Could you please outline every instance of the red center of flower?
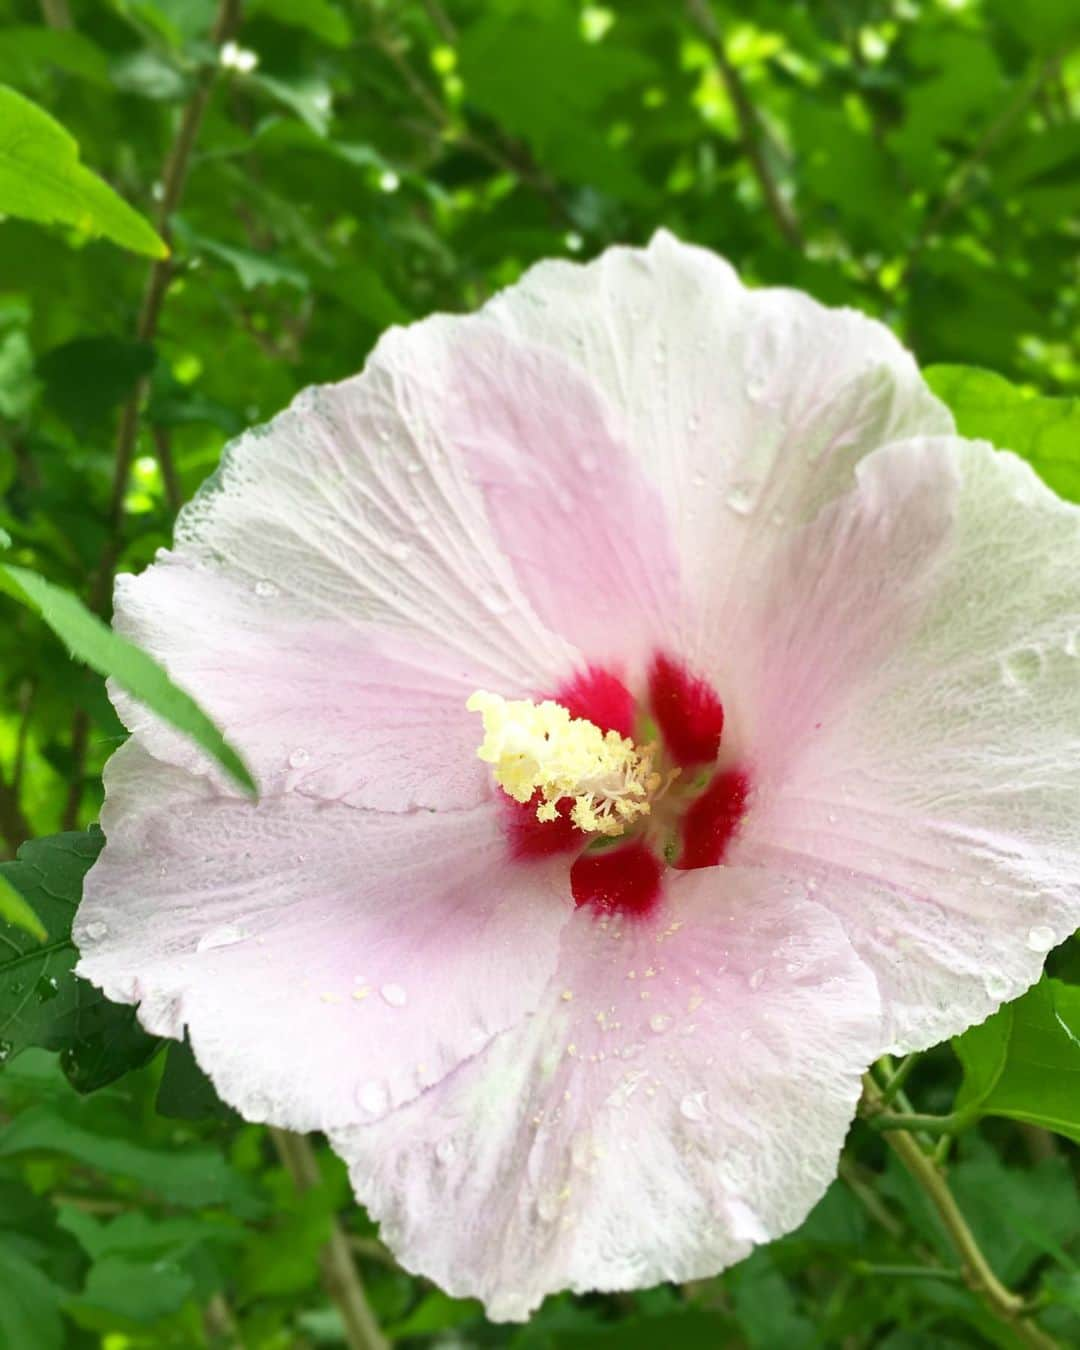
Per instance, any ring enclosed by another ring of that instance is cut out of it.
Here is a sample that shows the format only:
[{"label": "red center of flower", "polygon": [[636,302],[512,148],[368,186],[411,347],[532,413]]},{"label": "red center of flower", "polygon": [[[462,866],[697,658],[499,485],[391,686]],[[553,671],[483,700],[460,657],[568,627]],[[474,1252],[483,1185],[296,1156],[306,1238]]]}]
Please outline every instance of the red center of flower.
[{"label": "red center of flower", "polygon": [[640,918],[652,911],[660,897],[663,872],[669,866],[682,870],[714,866],[724,861],[744,815],[750,784],[745,768],[717,763],[724,725],[724,708],[712,685],[663,653],[655,655],[647,676],[645,696],[640,705],[616,674],[600,667],[588,667],[551,696],[575,717],[587,719],[604,731],[613,730],[634,740],[657,740],[662,763],[680,771],[671,788],[653,812],[619,838],[597,840],[578,829],[569,818],[570,799],[562,800],[555,820],[540,821],[536,814],[539,796],[524,804],[505,797],[512,856],[521,861],[577,852],[569,874],[575,904]]}]

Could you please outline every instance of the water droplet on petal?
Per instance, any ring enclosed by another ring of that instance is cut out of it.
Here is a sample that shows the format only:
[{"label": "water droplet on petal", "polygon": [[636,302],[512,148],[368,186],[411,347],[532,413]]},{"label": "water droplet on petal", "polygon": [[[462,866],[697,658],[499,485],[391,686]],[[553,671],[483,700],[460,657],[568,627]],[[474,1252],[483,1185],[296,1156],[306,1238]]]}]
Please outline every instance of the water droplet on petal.
[{"label": "water droplet on petal", "polygon": [[390,555],[395,561],[404,562],[410,558],[412,553],[412,549],[410,545],[403,541],[399,540],[391,544],[389,551]]},{"label": "water droplet on petal", "polygon": [[278,587],[271,581],[267,579],[259,579],[254,586],[254,592],[259,598],[268,599],[276,597],[279,593]]},{"label": "water droplet on petal", "polygon": [[386,1087],[377,1081],[369,1080],[360,1085],[356,1095],[359,1106],[366,1112],[372,1115],[382,1114],[387,1108],[389,1099]]},{"label": "water droplet on petal", "polygon": [[668,1029],[673,1019],[668,1014],[656,1013],[649,1020],[650,1028],[657,1033],[661,1033]]},{"label": "water droplet on petal", "polygon": [[406,465],[406,471],[409,475],[414,476],[418,475],[423,472],[424,467],[422,462],[418,460],[411,460]]},{"label": "water droplet on petal", "polygon": [[407,993],[401,985],[394,983],[381,985],[380,992],[386,1003],[393,1007],[403,1007],[407,1001]]},{"label": "water droplet on petal", "polygon": [[244,940],[249,935],[236,925],[224,925],[206,932],[199,940],[196,946],[196,952],[200,953],[217,948],[224,947]]},{"label": "water droplet on petal", "polygon": [[1026,944],[1029,950],[1040,953],[1049,952],[1056,944],[1054,932],[1050,927],[1040,925],[1032,927],[1028,932]]},{"label": "water droplet on petal", "polygon": [[94,942],[102,940],[107,936],[109,931],[108,926],[104,921],[96,920],[86,924],[83,930],[83,936],[87,939]]},{"label": "water droplet on petal", "polygon": [[435,1154],[437,1161],[445,1166],[452,1162],[456,1154],[457,1150],[455,1140],[451,1137],[447,1137],[439,1141],[435,1148]]},{"label": "water droplet on petal", "polygon": [[692,1122],[699,1123],[707,1119],[709,1115],[707,1095],[704,1089],[684,1095],[679,1104],[680,1114],[686,1119]]},{"label": "water droplet on petal", "polygon": [[736,482],[731,487],[726,498],[726,502],[729,508],[738,515],[747,516],[753,511],[755,500],[755,490],[753,485],[743,482]]},{"label": "water droplet on petal", "polygon": [[288,762],[291,767],[296,768],[301,768],[310,761],[310,752],[304,748],[297,748],[290,753],[288,757]]},{"label": "water droplet on petal", "polygon": [[990,972],[984,975],[984,986],[988,995],[994,1000],[1001,1001],[1006,998],[1011,988],[1010,981],[1000,973]]},{"label": "water droplet on petal", "polygon": [[264,1121],[269,1113],[270,1103],[265,1094],[254,1092],[246,1100],[242,1114],[249,1120],[259,1122]]},{"label": "water droplet on petal", "polygon": [[758,968],[753,971],[749,977],[748,983],[752,989],[756,990],[760,988],[765,979],[765,972],[764,968]]}]

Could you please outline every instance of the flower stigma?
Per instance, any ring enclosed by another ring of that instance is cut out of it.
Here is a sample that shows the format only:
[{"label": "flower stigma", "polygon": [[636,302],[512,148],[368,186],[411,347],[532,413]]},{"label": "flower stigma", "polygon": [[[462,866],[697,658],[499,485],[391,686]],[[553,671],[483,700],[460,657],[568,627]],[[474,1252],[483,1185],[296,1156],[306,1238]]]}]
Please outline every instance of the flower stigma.
[{"label": "flower stigma", "polygon": [[656,744],[640,746],[613,730],[605,732],[586,718],[576,718],[556,701],[509,700],[485,691],[477,691],[467,700],[467,710],[482,714],[485,735],[476,755],[493,766],[494,781],[514,800],[526,804],[539,794],[536,815],[541,822],[556,820],[562,799],[570,799],[570,819],[581,831],[612,837],[621,835],[635,820],[650,813],[652,804],[672,775],[663,775],[654,768]]}]

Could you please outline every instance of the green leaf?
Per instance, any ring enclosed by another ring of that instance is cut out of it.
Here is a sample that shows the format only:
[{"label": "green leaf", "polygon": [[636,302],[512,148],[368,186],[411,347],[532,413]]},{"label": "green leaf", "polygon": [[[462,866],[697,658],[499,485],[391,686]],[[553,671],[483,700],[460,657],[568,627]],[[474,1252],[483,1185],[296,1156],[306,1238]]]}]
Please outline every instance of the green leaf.
[{"label": "green leaf", "polygon": [[1013,384],[996,373],[975,367],[943,365],[929,367],[924,374],[934,393],[946,403],[955,416],[959,432],[966,437],[987,439],[999,448],[1012,450],[1027,460],[1051,488],[1069,501],[1080,502],[1080,398],[1055,398],[1039,396]]},{"label": "green leaf", "polygon": [[43,925],[31,906],[6,876],[0,873],[0,919],[23,930],[41,942],[45,941],[48,935]]},{"label": "green leaf", "polygon": [[12,25],[0,30],[0,66],[11,80],[22,84],[33,78],[39,66],[50,66],[84,78],[96,85],[105,88],[109,85],[108,61],[102,49],[84,35],[72,29],[61,29],[27,25]]},{"label": "green leaf", "polygon": [[196,1062],[189,1041],[170,1043],[156,1101],[156,1108],[159,1114],[169,1118],[191,1120],[210,1118],[223,1119],[236,1119],[236,1113],[220,1099],[212,1083]]},{"label": "green leaf", "polygon": [[306,29],[330,45],[340,48],[348,46],[352,36],[350,25],[344,13],[329,0],[257,0],[251,7],[253,12],[267,15],[282,24]]},{"label": "green leaf", "polygon": [[32,608],[67,646],[72,656],[106,677],[114,679],[119,686],[206,751],[247,792],[254,795],[256,788],[247,767],[204,712],[189,695],[177,687],[153,658],[107,626],[73,595],[25,568],[0,563],[0,588]]},{"label": "green leaf", "polygon": [[132,1067],[145,1063],[160,1043],[139,1028],[132,1007],[110,1003],[94,986],[72,974],[78,956],[70,938],[71,923],[81,896],[83,878],[102,848],[103,836],[97,829],[29,841],[20,848],[17,861],[0,864],[0,884],[13,888],[31,906],[46,932],[42,942],[20,928],[0,923],[0,1062],[33,1045],[60,1052],[62,1067],[75,1088],[85,1092],[107,1084]]},{"label": "green leaf", "polygon": [[103,1134],[79,1125],[47,1104],[24,1110],[0,1132],[0,1158],[13,1158],[30,1153],[55,1153],[102,1173],[134,1182],[168,1205],[186,1209],[210,1205],[229,1207],[242,1217],[253,1217],[262,1213],[263,1205],[252,1183],[235,1171],[215,1147],[189,1146],[182,1149],[150,1148],[122,1137]]},{"label": "green leaf", "polygon": [[968,1109],[984,1115],[1002,1116],[1037,1125],[1080,1142],[1080,988],[1046,977],[1020,999],[1003,1007],[991,1018],[952,1041],[964,1069],[964,1080],[956,1102],[957,1109]]},{"label": "green leaf", "polygon": [[128,249],[157,258],[168,257],[168,248],[149,223],[96,175],[80,163],[77,143],[61,125],[30,101],[6,86],[0,86],[0,212],[47,224],[56,223],[74,226],[88,234],[102,235]]},{"label": "green leaf", "polygon": [[36,1350],[60,1350],[64,1343],[64,1332],[60,1314],[60,1301],[65,1292],[59,1288],[29,1260],[21,1249],[15,1236],[0,1231],[0,1347],[32,1347]]}]

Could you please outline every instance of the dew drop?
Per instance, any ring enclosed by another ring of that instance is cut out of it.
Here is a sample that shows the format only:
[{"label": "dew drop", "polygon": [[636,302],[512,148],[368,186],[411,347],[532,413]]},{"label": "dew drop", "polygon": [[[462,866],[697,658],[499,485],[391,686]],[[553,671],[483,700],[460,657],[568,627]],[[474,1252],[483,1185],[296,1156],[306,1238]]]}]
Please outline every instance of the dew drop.
[{"label": "dew drop", "polygon": [[9,1041],[0,1039],[0,1065],[6,1062],[12,1052],[13,1044]]},{"label": "dew drop", "polygon": [[380,1114],[386,1110],[388,1103],[388,1094],[384,1085],[374,1080],[370,1080],[361,1084],[356,1093],[358,1103],[362,1110],[373,1115]]},{"label": "dew drop", "polygon": [[86,924],[83,933],[86,939],[96,942],[102,940],[107,936],[109,931],[108,926],[104,921],[96,920]]},{"label": "dew drop", "polygon": [[750,988],[756,990],[760,988],[764,981],[766,972],[763,967],[754,970],[750,976],[748,981]]},{"label": "dew drop", "polygon": [[401,985],[394,983],[389,983],[381,986],[380,993],[385,1002],[392,1007],[403,1007],[407,1001],[407,993]]},{"label": "dew drop", "polygon": [[1009,980],[999,973],[991,972],[984,975],[984,986],[988,995],[993,999],[998,1001],[1005,1000],[1011,988]]},{"label": "dew drop", "polygon": [[424,467],[422,462],[418,460],[411,460],[406,465],[406,472],[411,476],[416,476],[423,472]]},{"label": "dew drop", "polygon": [[310,761],[310,754],[308,750],[304,748],[296,748],[288,755],[288,762],[291,767],[296,768],[301,768]]},{"label": "dew drop", "polygon": [[254,1092],[246,1100],[243,1113],[246,1119],[257,1122],[264,1121],[269,1113],[270,1103],[265,1094]]},{"label": "dew drop", "polygon": [[704,1089],[684,1095],[679,1104],[680,1114],[686,1119],[692,1122],[699,1123],[707,1119],[709,1115],[707,1095]]},{"label": "dew drop", "polygon": [[700,427],[700,420],[698,416],[692,413],[687,420],[687,428],[690,433],[696,433]]},{"label": "dew drop", "polygon": [[755,490],[752,484],[744,482],[736,482],[731,487],[726,498],[727,507],[739,516],[747,516],[752,512],[755,504]]},{"label": "dew drop", "polygon": [[548,1223],[552,1222],[558,1217],[561,1206],[557,1195],[546,1193],[538,1197],[537,1204],[537,1211],[541,1220]]},{"label": "dew drop", "polygon": [[224,925],[206,932],[199,940],[196,946],[196,952],[201,953],[206,951],[231,945],[243,940],[249,935],[240,928],[234,925]]},{"label": "dew drop", "polygon": [[650,1028],[657,1033],[661,1033],[667,1030],[671,1026],[672,1019],[668,1014],[658,1013],[652,1016],[649,1020]]},{"label": "dew drop", "polygon": [[1050,927],[1040,925],[1032,927],[1027,934],[1026,944],[1029,950],[1040,953],[1047,953],[1056,945],[1054,932]]},{"label": "dew drop", "polygon": [[435,1155],[438,1162],[445,1166],[452,1162],[456,1154],[456,1143],[452,1137],[448,1137],[439,1141],[435,1148]]},{"label": "dew drop", "polygon": [[1005,655],[1002,659],[1002,675],[1005,683],[1016,689],[1029,685],[1039,678],[1043,670],[1043,655],[1036,647],[1024,647]]},{"label": "dew drop", "polygon": [[745,386],[745,392],[748,399],[755,402],[760,399],[765,391],[766,386],[764,379],[756,375],[752,375],[748,377]]},{"label": "dew drop", "polygon": [[486,610],[493,615],[503,615],[509,610],[509,603],[504,595],[494,592],[485,592],[481,594],[481,602]]},{"label": "dew drop", "polygon": [[254,593],[260,598],[266,599],[275,598],[279,593],[279,589],[272,581],[265,579],[259,579],[254,586]]},{"label": "dew drop", "polygon": [[403,541],[399,540],[391,544],[389,551],[390,555],[395,561],[404,562],[408,560],[412,554],[412,549],[410,545]]}]

